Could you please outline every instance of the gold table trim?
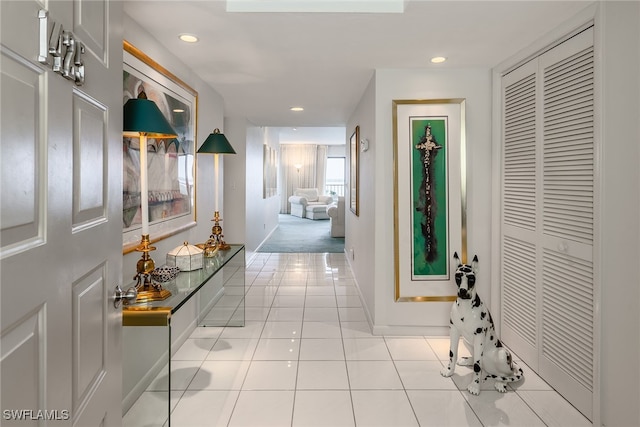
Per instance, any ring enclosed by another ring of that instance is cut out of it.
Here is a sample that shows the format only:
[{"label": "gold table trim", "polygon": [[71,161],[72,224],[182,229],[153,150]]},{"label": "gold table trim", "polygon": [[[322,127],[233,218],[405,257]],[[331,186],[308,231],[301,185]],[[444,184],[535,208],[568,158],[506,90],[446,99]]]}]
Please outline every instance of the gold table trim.
[{"label": "gold table trim", "polygon": [[171,315],[171,307],[125,307],[122,312],[122,326],[169,326]]}]

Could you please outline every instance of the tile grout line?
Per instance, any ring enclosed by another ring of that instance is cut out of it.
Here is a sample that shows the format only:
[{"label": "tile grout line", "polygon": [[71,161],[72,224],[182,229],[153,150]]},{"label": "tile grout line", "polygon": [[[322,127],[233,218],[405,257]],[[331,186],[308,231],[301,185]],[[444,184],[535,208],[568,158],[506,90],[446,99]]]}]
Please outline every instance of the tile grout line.
[{"label": "tile grout line", "polygon": [[[266,325],[266,319],[263,323],[262,328],[258,336],[256,346],[251,354],[250,358],[248,361],[249,363],[243,379],[238,391],[233,407],[230,412],[228,421],[227,422],[227,427],[229,427],[234,414],[243,391],[244,385],[250,370],[253,363],[253,358],[254,358],[263,332]],[[273,304],[273,300],[269,308],[269,313],[267,314],[267,318],[271,311]],[[260,271],[261,273],[264,266],[264,264]],[[253,281],[250,287],[252,287],[254,282]],[[271,254],[267,259],[271,258]],[[244,362],[244,355],[242,360]],[[278,287],[279,289],[279,282]]]},{"label": "tile grout line", "polygon": [[308,280],[308,271],[306,271],[307,275],[305,278],[305,288],[303,302],[302,318],[300,327],[299,346],[297,359],[296,372],[294,384],[294,389],[293,402],[291,410],[291,414],[290,423],[291,427],[293,427],[295,413],[296,401],[298,389],[298,382],[300,367],[300,357],[302,349],[302,340],[304,328],[304,318],[306,307],[307,284]]},{"label": "tile grout line", "polygon": [[[342,325],[342,319],[340,314],[340,310],[338,308],[338,323],[340,331],[340,335],[343,352],[345,370],[351,406],[351,410],[354,426],[358,426],[357,425],[355,410],[355,406],[353,398],[353,392],[351,384],[351,379],[349,373],[349,369],[347,361],[346,350],[344,342],[344,335]],[[335,287],[335,279],[332,273],[332,279],[334,294],[336,301],[336,306],[338,306],[338,296]]]}]

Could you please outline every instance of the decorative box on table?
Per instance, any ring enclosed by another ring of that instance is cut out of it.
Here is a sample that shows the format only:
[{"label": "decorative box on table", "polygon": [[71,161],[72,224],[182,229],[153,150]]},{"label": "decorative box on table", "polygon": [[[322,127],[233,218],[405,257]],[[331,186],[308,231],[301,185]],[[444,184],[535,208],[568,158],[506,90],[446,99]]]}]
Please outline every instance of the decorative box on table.
[{"label": "decorative box on table", "polygon": [[203,268],[203,250],[185,241],[183,245],[173,249],[166,255],[166,261],[168,265],[177,267],[182,271],[190,271]]}]

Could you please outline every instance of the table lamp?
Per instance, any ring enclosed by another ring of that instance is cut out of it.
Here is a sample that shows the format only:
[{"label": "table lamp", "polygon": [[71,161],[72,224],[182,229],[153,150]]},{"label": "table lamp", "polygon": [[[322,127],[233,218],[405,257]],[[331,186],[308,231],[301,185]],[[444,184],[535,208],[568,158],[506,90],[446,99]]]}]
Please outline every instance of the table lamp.
[{"label": "table lamp", "polygon": [[139,138],[140,158],[141,206],[142,235],[140,244],[135,250],[142,253],[141,259],[137,262],[136,287],[138,293],[137,302],[163,300],[170,296],[171,292],[163,288],[161,284],[153,283],[150,279],[150,274],[155,268],[155,264],[149,253],[157,248],[150,246],[149,231],[148,186],[147,167],[147,137],[158,139],[167,138],[176,138],[177,134],[161,112],[156,103],[148,99],[142,86],[137,99],[130,99],[125,103],[123,113],[123,136]]},{"label": "table lamp", "polygon": [[224,242],[221,224],[222,219],[220,217],[218,205],[219,201],[219,154],[237,154],[234,150],[226,137],[217,127],[206,139],[197,152],[199,154],[205,153],[214,154],[215,194],[215,208],[213,222],[212,233],[206,243],[200,245],[204,251],[204,256],[212,256],[218,250],[226,250],[230,248],[228,244]]}]

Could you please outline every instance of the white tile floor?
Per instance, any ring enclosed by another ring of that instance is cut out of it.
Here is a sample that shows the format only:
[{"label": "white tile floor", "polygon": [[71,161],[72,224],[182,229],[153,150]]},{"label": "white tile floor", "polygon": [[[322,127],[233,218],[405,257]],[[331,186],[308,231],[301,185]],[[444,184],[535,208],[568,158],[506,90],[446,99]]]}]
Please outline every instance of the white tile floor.
[{"label": "white tile floor", "polygon": [[[465,389],[471,378],[470,368],[458,367],[453,378],[443,378],[439,372],[448,356],[448,337],[381,337],[371,335],[351,272],[343,254],[267,254],[261,253],[246,268],[246,326],[229,328],[197,328],[173,359],[171,426],[175,427],[236,426],[327,426],[532,426],[591,426],[590,422],[524,364],[525,380],[503,395],[493,390],[492,383],[485,383],[480,396],[472,396]],[[125,425],[136,426],[166,425],[160,409],[153,411],[139,409],[143,403],[161,402],[159,392],[147,391],[125,417]]]}]

